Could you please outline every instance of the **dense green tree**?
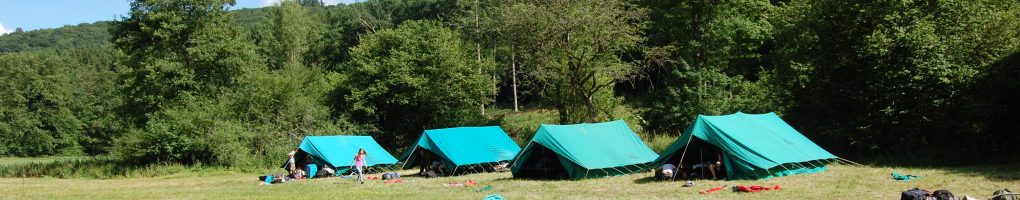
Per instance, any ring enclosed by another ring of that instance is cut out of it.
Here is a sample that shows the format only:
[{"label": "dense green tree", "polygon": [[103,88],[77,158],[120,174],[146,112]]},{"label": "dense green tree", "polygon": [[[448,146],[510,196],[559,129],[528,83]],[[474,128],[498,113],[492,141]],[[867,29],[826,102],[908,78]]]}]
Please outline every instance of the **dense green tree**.
[{"label": "dense green tree", "polygon": [[56,55],[44,53],[14,53],[0,55],[0,71],[4,72],[0,77],[0,90],[4,91],[0,97],[0,154],[23,156],[35,156],[59,154],[80,154],[81,149],[77,143],[83,128],[83,122],[76,116],[72,109],[75,100],[72,82],[73,78],[64,64]]},{"label": "dense green tree", "polygon": [[113,42],[127,57],[124,63],[130,70],[123,76],[126,85],[127,105],[124,114],[132,119],[136,125],[145,125],[149,114],[175,105],[181,97],[204,97],[217,96],[236,84],[236,78],[244,73],[245,69],[259,65],[259,59],[256,55],[254,46],[241,34],[239,27],[235,25],[231,15],[227,14],[229,5],[234,4],[232,0],[203,1],[199,0],[156,0],[131,2],[130,16],[116,23],[111,30],[114,37]]},{"label": "dense green tree", "polygon": [[1020,23],[1018,3],[1014,1],[987,0],[977,1],[882,1],[857,2],[819,0],[815,1],[794,1],[789,4],[801,9],[787,13],[783,31],[779,34],[781,42],[776,60],[785,77],[807,77],[789,86],[795,102],[791,116],[809,132],[822,133],[843,152],[881,153],[942,154],[973,155],[972,149],[967,147],[973,137],[962,134],[955,121],[959,119],[964,93],[986,66],[1018,50]]},{"label": "dense green tree", "polygon": [[371,132],[384,144],[401,144],[413,139],[425,129],[472,124],[478,119],[477,107],[495,92],[488,87],[490,79],[478,73],[474,61],[463,44],[458,33],[446,28],[434,21],[408,21],[394,29],[382,30],[363,37],[360,44],[351,50],[352,59],[344,70],[346,80],[337,90],[339,105],[338,110],[348,114],[356,122],[371,126],[376,130]]},{"label": "dense green tree", "polygon": [[744,1],[666,1],[650,0],[641,2],[651,8],[648,45],[652,47],[646,54],[647,59],[658,59],[647,70],[658,78],[663,87],[652,93],[659,98],[652,98],[646,119],[653,130],[678,134],[700,114],[718,115],[739,112],[759,112],[782,111],[782,101],[772,101],[777,94],[772,93],[768,66],[763,57],[769,50],[768,44],[772,40],[773,25],[768,21],[770,14],[775,7],[768,0]]}]

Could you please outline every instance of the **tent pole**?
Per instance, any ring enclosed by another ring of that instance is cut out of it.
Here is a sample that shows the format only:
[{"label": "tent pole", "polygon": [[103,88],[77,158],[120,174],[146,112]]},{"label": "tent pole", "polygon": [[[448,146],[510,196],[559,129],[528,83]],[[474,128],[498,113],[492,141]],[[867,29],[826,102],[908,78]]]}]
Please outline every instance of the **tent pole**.
[{"label": "tent pole", "polygon": [[621,173],[619,174],[628,174],[619,169],[617,169],[614,167],[610,167],[608,168],[612,168],[612,169],[617,171]]},{"label": "tent pole", "polygon": [[862,166],[864,165],[851,161],[850,160],[839,157],[835,157],[839,160],[845,162],[851,163],[858,166]]},{"label": "tent pole", "polygon": [[[491,168],[494,172],[495,170],[494,166],[490,163],[484,163],[487,164],[489,167],[490,170]],[[484,168],[483,171],[485,171]]]},{"label": "tent pole", "polygon": [[[686,154],[686,152],[689,146],[689,144],[693,138],[693,135],[691,135],[686,143],[684,147],[683,154],[682,152],[681,158],[678,164],[678,165],[682,166],[683,164],[684,159]],[[682,137],[682,132],[681,135]]]},{"label": "tent pole", "polygon": [[[407,161],[411,159],[410,158],[414,156],[414,152],[416,151],[419,146],[420,145],[415,145],[412,149],[410,153],[409,152],[408,157],[401,166],[400,168],[404,170],[407,164]],[[425,167],[423,166],[418,166],[421,167]],[[418,159],[422,159],[424,158],[420,158]]]},{"label": "tent pole", "polygon": [[584,177],[586,180],[590,171],[590,169],[586,169],[586,172]]},{"label": "tent pole", "polygon": [[459,167],[458,165],[457,167],[455,167],[453,171],[450,175],[452,175],[456,174],[456,172]]},{"label": "tent pole", "polygon": [[523,155],[523,151],[530,147],[533,142],[533,139],[532,141],[528,141],[530,142],[523,148],[522,148],[521,152],[519,152],[511,162],[511,165],[508,166],[518,165],[517,164],[517,159],[518,159]]},{"label": "tent pole", "polygon": [[630,170],[628,166],[626,165],[622,167],[626,170],[627,170],[628,173],[626,174],[633,174],[634,172]]}]

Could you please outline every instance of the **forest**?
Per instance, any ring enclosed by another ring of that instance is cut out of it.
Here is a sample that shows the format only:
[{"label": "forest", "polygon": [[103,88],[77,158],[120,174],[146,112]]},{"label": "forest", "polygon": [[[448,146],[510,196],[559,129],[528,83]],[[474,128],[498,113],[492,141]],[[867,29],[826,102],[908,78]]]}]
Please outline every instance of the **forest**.
[{"label": "forest", "polygon": [[527,140],[539,123],[572,124],[624,119],[644,138],[675,137],[699,115],[775,112],[809,138],[835,154],[855,160],[896,159],[936,163],[1015,162],[1020,156],[1020,116],[1020,35],[1020,0],[874,0],[870,1],[816,0],[371,0],[350,4],[326,5],[317,0],[282,1],[279,5],[252,9],[232,9],[233,0],[133,0],[129,14],[114,21],[102,21],[58,28],[15,32],[0,36],[0,139],[0,155],[26,157],[61,155],[113,156],[137,164],[170,163],[233,166],[273,166],[306,135],[371,135],[388,149],[404,149],[426,129],[460,126],[501,125],[513,138]]}]

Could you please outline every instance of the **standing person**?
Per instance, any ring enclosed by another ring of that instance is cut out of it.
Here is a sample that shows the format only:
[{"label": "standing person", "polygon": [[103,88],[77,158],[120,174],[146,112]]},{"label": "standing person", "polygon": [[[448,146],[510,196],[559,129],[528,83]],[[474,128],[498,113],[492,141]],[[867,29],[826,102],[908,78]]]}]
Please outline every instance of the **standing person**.
[{"label": "standing person", "polygon": [[358,152],[355,156],[351,166],[353,166],[354,167],[358,177],[358,181],[362,184],[364,183],[363,178],[363,168],[367,154],[363,148],[360,148]]},{"label": "standing person", "polygon": [[291,152],[287,154],[288,157],[287,168],[290,173],[292,178],[298,178],[297,173],[298,173],[296,167],[296,161],[294,157],[296,154],[298,150],[298,148],[294,148]]}]

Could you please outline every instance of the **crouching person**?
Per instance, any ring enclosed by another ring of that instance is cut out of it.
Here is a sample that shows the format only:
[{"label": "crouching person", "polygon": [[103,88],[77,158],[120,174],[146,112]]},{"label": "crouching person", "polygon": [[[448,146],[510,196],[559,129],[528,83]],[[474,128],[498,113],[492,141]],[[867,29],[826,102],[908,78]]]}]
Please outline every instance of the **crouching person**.
[{"label": "crouching person", "polygon": [[672,164],[664,164],[664,165],[657,168],[656,167],[655,173],[655,177],[659,180],[673,180],[675,176],[676,172],[676,166]]}]

